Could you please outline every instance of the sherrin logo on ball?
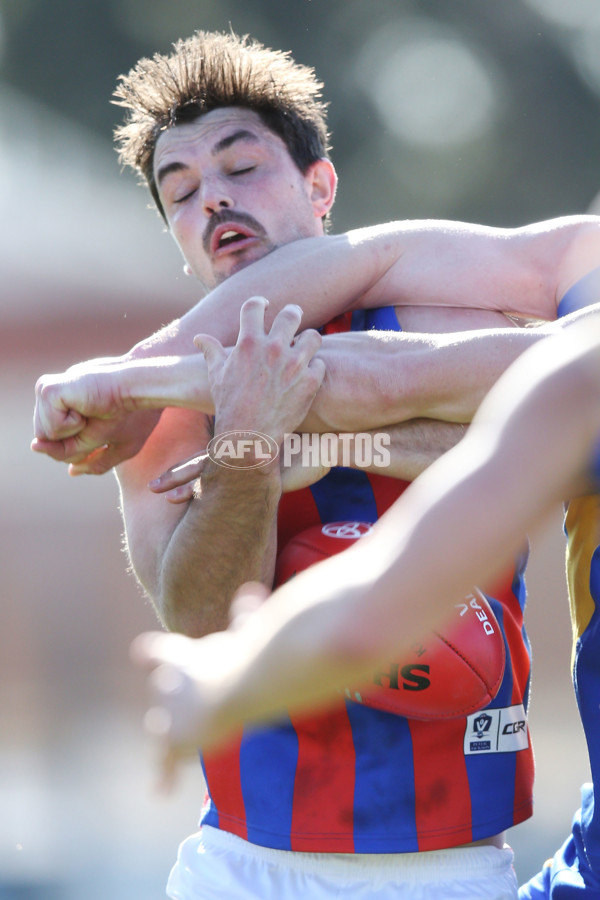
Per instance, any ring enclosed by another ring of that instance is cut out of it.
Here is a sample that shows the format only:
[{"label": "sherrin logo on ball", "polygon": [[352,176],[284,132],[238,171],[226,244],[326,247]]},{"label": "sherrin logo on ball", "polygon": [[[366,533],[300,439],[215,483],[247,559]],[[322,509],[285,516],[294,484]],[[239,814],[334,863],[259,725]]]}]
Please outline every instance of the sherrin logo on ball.
[{"label": "sherrin logo on ball", "polygon": [[[397,715],[423,720],[467,716],[490,704],[500,687],[504,673],[505,659],[504,639],[488,599],[479,589],[475,590],[455,606],[453,615],[442,629],[435,630],[421,643],[414,646],[410,655],[404,654],[402,660],[393,660],[373,676],[372,683],[365,687],[348,686],[344,692],[348,700]],[[348,521],[313,526],[295,535],[278,554],[274,585],[280,585],[313,564],[345,550],[372,530],[372,525],[364,522]]]}]

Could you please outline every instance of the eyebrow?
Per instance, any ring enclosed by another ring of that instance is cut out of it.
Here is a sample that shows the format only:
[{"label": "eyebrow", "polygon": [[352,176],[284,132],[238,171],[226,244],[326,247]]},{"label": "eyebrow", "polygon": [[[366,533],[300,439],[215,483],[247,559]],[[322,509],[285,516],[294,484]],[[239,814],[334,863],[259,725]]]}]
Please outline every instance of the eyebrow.
[{"label": "eyebrow", "polygon": [[239,141],[245,141],[258,142],[259,138],[252,132],[246,129],[239,129],[239,130],[224,138],[217,143],[213,148],[211,152],[213,156],[232,146],[235,143]]},{"label": "eyebrow", "polygon": [[159,187],[166,177],[174,172],[180,171],[189,169],[183,162],[172,162],[161,167],[157,172],[156,182]]},{"label": "eyebrow", "polygon": [[[216,156],[221,152],[231,147],[233,144],[241,141],[258,142],[259,138],[252,132],[246,129],[240,129],[235,132],[223,138],[212,148],[211,155]],[[157,185],[161,185],[165,178],[169,175],[175,172],[187,170],[189,167],[182,162],[174,161],[163,166],[158,170],[156,179]]]}]

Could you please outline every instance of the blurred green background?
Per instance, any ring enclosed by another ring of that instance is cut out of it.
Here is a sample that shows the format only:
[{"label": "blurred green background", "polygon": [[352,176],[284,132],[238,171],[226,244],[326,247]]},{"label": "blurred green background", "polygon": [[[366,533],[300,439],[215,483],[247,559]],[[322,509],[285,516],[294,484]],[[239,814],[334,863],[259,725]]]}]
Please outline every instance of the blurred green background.
[{"label": "blurred green background", "polygon": [[[447,218],[511,226],[594,209],[600,185],[600,3],[591,0],[218,0],[0,0],[0,334],[2,411],[0,561],[3,629],[0,634],[0,900],[126,900],[159,899],[179,841],[195,827],[203,792],[198,766],[190,764],[172,797],[159,797],[153,789],[153,752],[142,735],[143,681],[128,665],[127,647],[138,630],[156,625],[154,616],[124,566],[114,478],[70,480],[62,467],[28,452],[35,377],[92,355],[118,353],[190,305],[199,290],[183,276],[181,259],[131,174],[120,172],[110,141],[120,110],[109,102],[118,76],[138,60],[201,28],[245,32],[313,67],[325,84],[340,187],[333,218],[335,231],[395,218]],[[534,873],[566,833],[587,765],[568,675],[569,629],[565,589],[560,516],[534,541],[528,616],[535,654],[532,725],[539,764],[535,819],[511,833],[521,880]]]}]

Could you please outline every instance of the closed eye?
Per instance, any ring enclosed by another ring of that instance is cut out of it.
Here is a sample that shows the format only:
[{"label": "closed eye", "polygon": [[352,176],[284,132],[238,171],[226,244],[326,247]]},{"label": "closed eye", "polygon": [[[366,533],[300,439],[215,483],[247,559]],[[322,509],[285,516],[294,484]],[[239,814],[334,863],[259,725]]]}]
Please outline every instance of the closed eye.
[{"label": "closed eye", "polygon": [[173,200],[173,203],[177,204],[181,204],[187,200],[195,194],[197,190],[197,188],[195,188],[190,191],[181,197],[177,198]]},{"label": "closed eye", "polygon": [[240,169],[230,172],[231,176],[235,176],[244,174],[248,173],[252,171],[257,167],[254,166],[244,168]]}]

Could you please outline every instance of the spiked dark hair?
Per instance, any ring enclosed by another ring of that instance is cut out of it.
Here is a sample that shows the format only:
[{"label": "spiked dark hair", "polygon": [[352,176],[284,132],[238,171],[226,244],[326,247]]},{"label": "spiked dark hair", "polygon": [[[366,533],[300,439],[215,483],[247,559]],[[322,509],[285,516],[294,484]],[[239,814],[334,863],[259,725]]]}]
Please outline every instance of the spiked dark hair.
[{"label": "spiked dark hair", "polygon": [[160,213],[164,216],[153,174],[153,160],[157,140],[165,129],[193,120],[217,108],[229,106],[245,107],[256,112],[266,126],[283,140],[294,162],[303,173],[319,158],[327,157],[330,149],[326,120],[326,104],[321,98],[322,84],[317,80],[313,69],[294,62],[289,52],[275,51],[248,37],[225,33],[197,31],[192,37],[175,42],[171,55],[155,54],[152,59],[144,58],[126,75],[120,76],[114,102],[128,110],[124,124],[116,129],[115,138],[120,162],[131,167],[144,177]]}]

